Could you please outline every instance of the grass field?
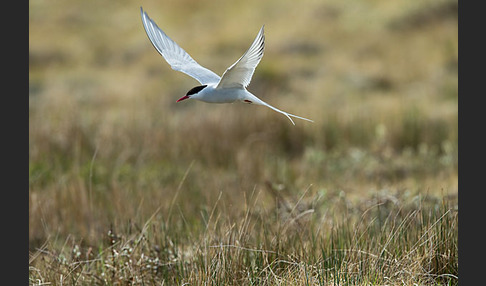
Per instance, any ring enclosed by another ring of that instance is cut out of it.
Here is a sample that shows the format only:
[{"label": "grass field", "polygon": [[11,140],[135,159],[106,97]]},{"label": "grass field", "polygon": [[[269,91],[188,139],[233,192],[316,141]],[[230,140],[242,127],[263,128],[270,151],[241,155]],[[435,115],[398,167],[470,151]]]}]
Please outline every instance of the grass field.
[{"label": "grass field", "polygon": [[[166,3],[91,0],[78,2],[29,1],[29,281],[31,285],[458,285],[458,73],[457,1],[311,1],[177,1]],[[284,116],[264,107],[243,104],[213,105],[195,101],[174,102],[198,82],[171,69],[150,44],[140,20],[140,4],[165,32],[204,66],[220,74],[244,53],[264,23],[266,35],[265,54],[248,89],[265,101],[288,112],[312,119],[314,124],[296,119],[296,127]]]}]

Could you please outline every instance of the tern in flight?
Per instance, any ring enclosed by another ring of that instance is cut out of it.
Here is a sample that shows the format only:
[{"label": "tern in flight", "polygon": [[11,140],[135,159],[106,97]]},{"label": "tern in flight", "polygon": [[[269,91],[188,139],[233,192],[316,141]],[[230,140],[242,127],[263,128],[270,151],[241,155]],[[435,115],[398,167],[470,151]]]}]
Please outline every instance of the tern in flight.
[{"label": "tern in flight", "polygon": [[237,101],[265,106],[284,115],[295,125],[291,117],[297,118],[313,122],[312,120],[288,113],[274,107],[258,98],[247,90],[246,88],[250,83],[252,76],[264,53],[264,27],[263,25],[249,49],[232,65],[225,71],[221,77],[212,71],[200,65],[184,50],[175,42],[165,34],[141,7],[141,14],[142,22],[148,37],[155,48],[164,58],[173,69],[184,73],[199,81],[201,85],[195,87],[189,90],[186,95],[177,100],[177,102],[187,99],[195,99],[209,103],[231,103]]}]

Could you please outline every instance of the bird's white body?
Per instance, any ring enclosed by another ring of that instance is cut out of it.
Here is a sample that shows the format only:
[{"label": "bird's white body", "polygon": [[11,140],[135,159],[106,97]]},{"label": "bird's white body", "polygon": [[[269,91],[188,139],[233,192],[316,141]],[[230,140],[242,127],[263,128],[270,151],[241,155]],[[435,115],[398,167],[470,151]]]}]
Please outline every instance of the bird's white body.
[{"label": "bird's white body", "polygon": [[220,77],[210,70],[201,66],[186,52],[163,32],[148,16],[141,7],[142,23],[151,42],[156,49],[172,67],[175,70],[185,73],[199,81],[202,84],[193,88],[184,96],[180,98],[177,102],[187,99],[195,99],[209,103],[232,103],[237,101],[266,106],[273,110],[283,114],[295,125],[291,117],[293,117],[313,122],[312,120],[291,114],[278,109],[268,104],[249,92],[246,88],[249,84],[256,67],[263,56],[264,48],[264,28],[263,25],[254,41],[248,50],[232,65],[226,70],[222,77]]},{"label": "bird's white body", "polygon": [[210,84],[198,93],[192,95],[190,98],[199,100],[204,102],[211,103],[232,103],[238,101],[244,101],[248,97],[253,95],[245,89],[239,88],[217,88],[217,84]]},{"label": "bird's white body", "polygon": [[199,100],[204,102],[211,103],[231,103],[239,101],[247,103],[253,103],[261,105],[261,101],[255,96],[244,88],[217,88],[217,84],[210,84],[198,93],[192,95],[190,98]]}]

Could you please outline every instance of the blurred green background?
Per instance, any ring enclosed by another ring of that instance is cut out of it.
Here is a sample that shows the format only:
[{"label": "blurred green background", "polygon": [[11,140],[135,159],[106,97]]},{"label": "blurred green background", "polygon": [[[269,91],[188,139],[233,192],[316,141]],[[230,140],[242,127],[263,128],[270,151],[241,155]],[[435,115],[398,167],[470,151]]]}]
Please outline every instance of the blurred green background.
[{"label": "blurred green background", "polygon": [[[363,200],[374,193],[399,194],[431,194],[437,196],[457,196],[458,126],[458,42],[457,1],[378,1],[312,1],[221,1],[29,1],[29,241],[32,249],[51,237],[81,236],[86,243],[96,244],[109,226],[123,224],[128,220],[144,223],[157,209],[162,217],[170,216],[174,202],[189,221],[221,197],[235,215],[240,213],[247,194],[273,186],[290,196],[307,190],[311,193],[344,195],[350,200]],[[313,119],[314,123],[297,120],[295,127],[282,115],[263,107],[241,104],[213,105],[195,101],[174,102],[198,83],[190,77],[172,70],[149,42],[140,20],[140,5],[161,28],[199,63],[220,75],[246,51],[261,26],[265,23],[266,43],[265,54],[248,89],[266,102],[290,113]],[[260,201],[272,203],[272,194]]]}]

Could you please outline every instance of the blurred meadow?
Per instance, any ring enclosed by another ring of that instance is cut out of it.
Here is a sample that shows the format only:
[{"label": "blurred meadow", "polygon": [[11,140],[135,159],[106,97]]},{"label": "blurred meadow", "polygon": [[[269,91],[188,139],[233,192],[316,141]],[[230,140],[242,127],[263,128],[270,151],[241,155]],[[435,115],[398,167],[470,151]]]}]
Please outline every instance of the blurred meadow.
[{"label": "blurred meadow", "polygon": [[[458,281],[457,223],[458,165],[458,0],[396,1],[363,0],[247,1],[41,1],[30,1],[29,6],[29,275],[30,285],[208,285],[400,285],[425,284],[456,285]],[[140,19],[140,5],[164,31],[202,65],[220,75],[245,52],[264,23],[266,39],[265,54],[248,89],[263,100],[287,112],[315,120],[313,124],[296,118],[294,127],[286,117],[265,107],[242,104],[208,104],[197,101],[174,102],[199,83],[183,73],[173,71],[148,40]]]}]

